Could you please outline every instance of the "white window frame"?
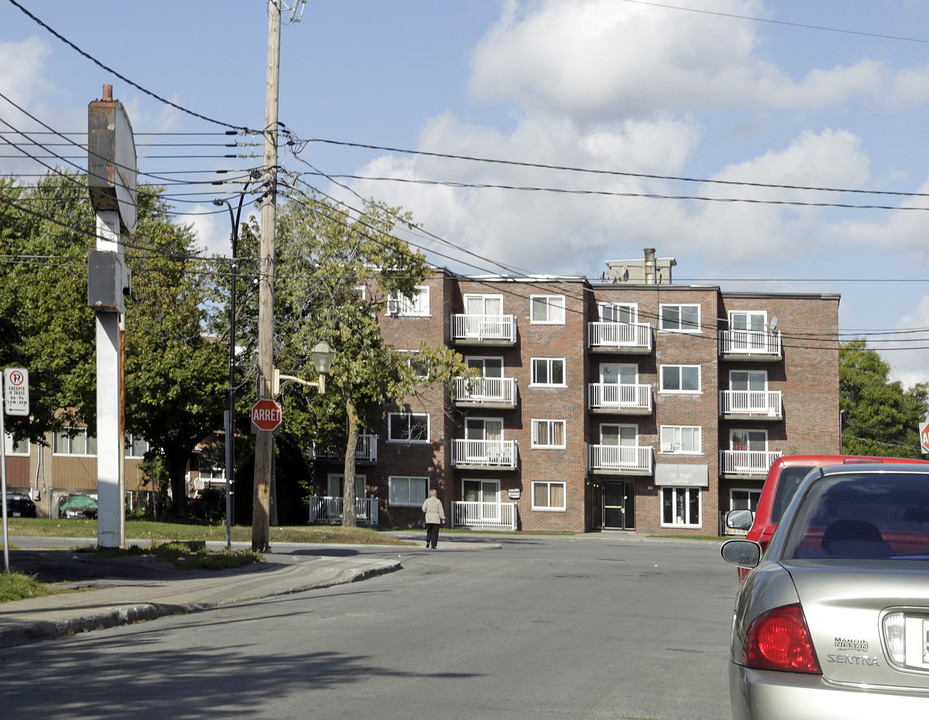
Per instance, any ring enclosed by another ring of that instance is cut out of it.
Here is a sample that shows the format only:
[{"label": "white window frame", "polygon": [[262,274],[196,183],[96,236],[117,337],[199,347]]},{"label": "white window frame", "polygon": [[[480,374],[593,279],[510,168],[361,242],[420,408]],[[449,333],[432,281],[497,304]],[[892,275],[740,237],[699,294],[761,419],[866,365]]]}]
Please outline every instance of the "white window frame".
[{"label": "white window frame", "polygon": [[18,441],[14,441],[12,433],[5,433],[5,452],[7,457],[18,456],[29,456],[31,451],[30,442],[28,438]]},{"label": "white window frame", "polygon": [[[567,380],[566,376],[567,372],[566,362],[566,358],[555,358],[533,357],[531,360],[531,379],[530,386],[547,387],[567,387]],[[537,378],[537,363],[544,363],[546,367],[546,373],[549,378],[553,375],[552,368],[556,362],[561,364],[563,382],[559,383],[547,382],[539,382]]]},{"label": "white window frame", "polygon": [[[430,415],[427,413],[388,413],[388,442],[416,444],[427,444],[430,442],[431,432]],[[426,438],[411,438],[410,436],[416,418],[424,418],[425,422]],[[393,433],[394,429],[394,418],[403,417],[407,420],[406,425],[407,433],[407,437],[394,437]]]},{"label": "white window frame", "polygon": [[[688,528],[702,528],[702,503],[703,495],[701,488],[695,487],[663,486],[661,489],[660,512],[660,527]],[[666,493],[670,494],[673,508],[677,508],[677,498],[681,493],[686,497],[684,505],[688,513],[691,507],[690,496],[691,493],[697,493],[697,512],[699,516],[695,522],[689,517],[682,522],[677,522],[676,514],[671,522],[665,522],[665,505]]]},{"label": "white window frame", "polygon": [[[668,332],[693,333],[701,333],[701,306],[697,303],[662,303],[659,307],[659,316],[660,330]],[[670,325],[666,324],[665,309],[677,308],[678,319],[676,325]],[[688,309],[696,309],[696,319],[695,323],[688,321],[685,322],[683,318],[685,308]]]},{"label": "white window frame", "polygon": [[[762,488],[731,488],[729,492],[729,511],[737,509],[748,509],[755,513],[762,492]],[[748,501],[749,508],[736,508],[735,498],[733,497],[734,493],[745,493]]]},{"label": "white window frame", "polygon": [[412,298],[408,298],[397,292],[393,293],[388,301],[388,315],[398,317],[430,317],[430,287],[421,285],[416,287],[417,292]]},{"label": "white window frame", "polygon": [[[150,450],[150,443],[142,438],[136,438],[132,433],[127,433],[125,438],[126,448],[126,458],[144,458],[144,453]],[[145,445],[145,449],[141,455],[132,454],[137,441]]]},{"label": "white window frame", "polygon": [[[567,499],[567,484],[562,481],[539,481],[531,483],[531,508],[533,511],[546,512],[565,512]],[[536,505],[536,489],[545,486],[548,505]],[[563,501],[561,505],[552,505],[552,487],[560,487]]]},{"label": "white window frame", "polygon": [[416,378],[428,378],[428,370],[423,368],[421,364],[416,362],[422,353],[418,350],[398,350],[398,352],[404,359],[408,367],[412,369]]},{"label": "white window frame", "polygon": [[[702,454],[702,426],[667,425],[661,425],[660,430],[660,453],[696,455]],[[691,443],[697,449],[684,450],[684,435],[690,435]]]},{"label": "white window frame", "polygon": [[[96,457],[96,446],[97,440],[95,436],[89,436],[87,427],[64,427],[60,431],[56,431],[53,436],[53,455],[66,455],[80,457]],[[84,439],[84,446],[87,451],[83,453],[78,453],[73,451],[73,442],[75,437],[81,435]],[[62,448],[60,443],[65,443],[66,447]]]},{"label": "white window frame", "polygon": [[[428,477],[422,476],[392,476],[388,476],[388,506],[395,507],[421,507],[428,495],[430,487],[430,482]],[[413,482],[422,483],[422,496],[420,499],[417,492],[415,497],[412,491],[414,487]],[[398,499],[397,495],[400,495],[399,489],[405,485],[405,491],[402,499]]]},{"label": "white window frame", "polygon": [[[565,325],[565,295],[530,295],[530,320],[531,324]],[[544,318],[539,318],[536,312],[544,310]]]},{"label": "white window frame", "polygon": [[[700,394],[702,391],[702,367],[699,365],[674,364],[659,365],[659,377],[660,387],[659,391],[663,393],[684,394]],[[666,379],[665,374],[665,370],[677,369],[678,373],[678,385],[683,386],[683,378],[682,371],[686,368],[696,368],[697,374],[697,389],[668,388],[665,384]]]},{"label": "white window frame", "polygon": [[[566,421],[554,419],[531,419],[531,447],[541,449],[566,449]],[[545,428],[544,432],[545,438],[550,441],[557,436],[557,429],[560,426],[561,443],[557,444],[552,442],[540,443],[541,429]]]},{"label": "white window frame", "polygon": [[[344,497],[344,473],[329,473],[327,476],[327,492],[329,497]],[[356,499],[368,497],[366,496],[367,488],[366,475],[360,474],[356,474],[355,479],[355,495]],[[338,492],[333,492],[334,488],[338,489]]]},{"label": "white window frame", "polygon": [[[638,322],[638,305],[634,303],[622,303],[600,302],[598,305],[598,317],[600,322],[612,323],[631,324]],[[627,315],[627,319],[622,319],[623,314]]]},{"label": "white window frame", "polygon": [[[768,328],[767,311],[749,310],[733,310],[728,313],[729,330],[748,331],[766,331]],[[753,320],[761,320],[761,327],[753,327],[754,323]],[[744,327],[737,327],[737,325],[744,325]]]}]

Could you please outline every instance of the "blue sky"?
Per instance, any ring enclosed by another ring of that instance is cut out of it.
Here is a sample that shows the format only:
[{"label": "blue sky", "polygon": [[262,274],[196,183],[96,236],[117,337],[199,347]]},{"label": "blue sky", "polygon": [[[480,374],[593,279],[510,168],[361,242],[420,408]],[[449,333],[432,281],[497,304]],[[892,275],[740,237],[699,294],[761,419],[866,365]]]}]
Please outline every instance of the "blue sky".
[{"label": "blue sky", "polygon": [[[309,0],[300,23],[283,27],[280,118],[297,137],[623,173],[606,175],[453,160],[313,142],[280,156],[285,171],[475,184],[544,187],[577,192],[537,192],[346,179],[356,192],[404,207],[430,233],[486,259],[475,269],[441,257],[435,261],[468,272],[494,272],[497,262],[536,273],[599,276],[607,259],[640,257],[645,246],[677,259],[676,281],[707,281],[727,289],[840,293],[843,339],[866,333],[906,385],[929,381],[929,332],[898,332],[929,327],[929,210],[899,210],[901,206],[929,208],[929,197],[779,189],[775,185],[929,194],[929,151],[924,128],[929,96],[929,3],[907,0],[679,0],[652,2],[620,0]],[[16,0],[20,4],[99,62],[152,92],[213,120],[258,129],[264,124],[267,0],[161,0],[147,3],[112,0]],[[140,143],[142,133],[216,133],[224,128],[167,106],[108,73],[42,28],[7,0],[0,1],[0,93],[58,132],[86,131],[86,107],[108,82],[127,108]],[[140,171],[203,179],[218,168],[260,166],[260,141],[257,147],[235,149],[259,158],[222,159],[218,147],[139,148]],[[210,251],[228,249],[228,217],[209,204],[214,188],[196,186],[176,204]],[[1,132],[33,123],[0,97]],[[318,175],[300,180],[356,205],[357,198]],[[29,160],[0,157],[0,173],[27,173]],[[752,199],[754,203],[656,198],[652,195]],[[757,184],[748,186],[649,178],[642,175]],[[890,206],[874,210],[771,202]],[[412,240],[429,248],[435,241],[413,236]]]}]

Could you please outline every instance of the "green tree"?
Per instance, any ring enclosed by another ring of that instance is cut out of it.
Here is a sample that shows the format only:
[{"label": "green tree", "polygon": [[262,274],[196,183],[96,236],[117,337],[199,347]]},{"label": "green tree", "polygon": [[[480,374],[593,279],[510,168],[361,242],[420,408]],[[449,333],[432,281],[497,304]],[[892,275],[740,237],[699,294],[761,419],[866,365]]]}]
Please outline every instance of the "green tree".
[{"label": "green tree", "polygon": [[310,381],[317,380],[310,352],[319,341],[326,340],[337,352],[324,395],[303,392],[297,384],[288,389],[284,399],[288,418],[302,414],[302,419],[287,422],[287,433],[311,434],[324,442],[334,439],[344,440],[343,526],[355,526],[355,454],[361,429],[378,427],[385,405],[402,403],[429,383],[450,383],[453,376],[474,374],[464,364],[460,355],[446,346],[430,347],[422,342],[416,360],[419,376],[406,355],[384,342],[377,314],[391,297],[412,298],[431,271],[424,257],[393,234],[396,223],[411,223],[410,217],[383,205],[367,201],[363,213],[353,220],[340,207],[315,197],[305,201],[291,201],[279,211],[276,299],[276,364],[283,372]]},{"label": "green tree", "polygon": [[918,427],[927,413],[927,385],[919,384],[908,390],[904,389],[899,381],[889,381],[890,368],[877,352],[868,348],[865,340],[854,340],[840,346],[840,407],[844,414],[845,422],[842,441],[843,453],[881,456],[920,457]]}]

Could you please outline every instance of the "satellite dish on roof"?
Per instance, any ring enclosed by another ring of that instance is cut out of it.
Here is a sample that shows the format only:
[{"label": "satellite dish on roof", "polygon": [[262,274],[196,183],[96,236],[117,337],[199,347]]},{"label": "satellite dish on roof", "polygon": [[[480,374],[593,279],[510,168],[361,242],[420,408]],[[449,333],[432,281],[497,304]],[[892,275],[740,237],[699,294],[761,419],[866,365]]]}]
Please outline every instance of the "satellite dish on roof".
[{"label": "satellite dish on roof", "polygon": [[771,320],[769,326],[769,330],[773,331],[777,328],[778,320],[778,319],[775,315]]}]

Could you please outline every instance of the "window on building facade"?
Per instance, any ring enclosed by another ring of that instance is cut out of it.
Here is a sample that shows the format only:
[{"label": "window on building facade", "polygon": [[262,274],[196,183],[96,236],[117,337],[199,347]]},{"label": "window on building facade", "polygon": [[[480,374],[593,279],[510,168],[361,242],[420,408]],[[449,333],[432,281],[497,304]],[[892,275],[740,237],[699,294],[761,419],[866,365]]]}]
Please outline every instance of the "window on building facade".
[{"label": "window on building facade", "polygon": [[562,511],[566,509],[566,484],[563,482],[532,482],[532,510],[551,511]]},{"label": "window on building facade", "polygon": [[673,487],[662,487],[662,515],[661,524],[665,526],[688,527],[701,527],[701,493],[699,488]]},{"label": "window on building facade", "polygon": [[683,332],[697,332],[701,331],[700,320],[700,304],[662,304],[660,310],[660,330]]},{"label": "window on building facade", "polygon": [[389,441],[429,442],[429,414],[405,413],[390,413],[388,419]]},{"label": "window on building facade", "polygon": [[539,420],[533,419],[531,422],[531,445],[535,448],[550,448],[561,449],[566,447],[565,439],[566,435],[566,422],[563,420]]},{"label": "window on building facade", "polygon": [[743,330],[761,332],[765,331],[767,327],[767,313],[763,311],[732,311],[729,315],[729,325],[731,330]]},{"label": "window on building facade", "polygon": [[149,443],[145,440],[130,433],[126,437],[126,456],[132,458],[142,458],[149,449]]},{"label": "window on building facade", "polygon": [[536,385],[565,386],[565,360],[562,358],[532,358],[532,371],[531,384]]},{"label": "window on building facade", "polygon": [[390,476],[388,480],[389,484],[388,503],[392,506],[400,506],[421,507],[427,496],[428,492],[429,479],[425,477],[397,476]]},{"label": "window on building facade", "polygon": [[730,510],[748,510],[756,512],[761,493],[761,489],[732,489],[730,492]]},{"label": "window on building facade", "polygon": [[660,430],[660,451],[664,453],[687,454],[697,454],[702,453],[702,432],[700,426],[662,426]]},{"label": "window on building facade", "polygon": [[5,433],[5,452],[7,456],[17,455],[18,456],[28,456],[30,453],[30,445],[28,439],[14,440],[13,435],[9,433]]},{"label": "window on building facade", "polygon": [[665,392],[675,392],[679,393],[700,392],[701,388],[701,369],[699,365],[661,365],[660,370],[660,391]]},{"label": "window on building facade", "polygon": [[422,360],[420,352],[415,350],[399,350],[400,355],[405,359],[406,363],[413,371],[415,376],[419,378],[424,378],[428,377],[428,369],[425,362]]},{"label": "window on building facade", "polygon": [[600,322],[610,322],[631,324],[637,322],[638,317],[636,304],[616,303],[600,303],[598,307]]},{"label": "window on building facade", "polygon": [[486,378],[503,378],[503,359],[499,357],[485,357],[469,356],[464,359],[468,367],[479,371],[481,377]]},{"label": "window on building facade", "polygon": [[530,319],[533,324],[565,324],[565,297],[562,295],[532,295],[530,301],[531,314]]},{"label": "window on building facade", "polygon": [[430,290],[428,286],[417,286],[414,294],[410,299],[398,293],[392,294],[388,301],[388,314],[396,316],[409,316],[422,317],[430,315]]},{"label": "window on building facade", "polygon": [[81,427],[67,427],[53,434],[53,454],[68,455],[95,456],[97,452],[97,441],[95,436],[88,436],[87,428]]}]

